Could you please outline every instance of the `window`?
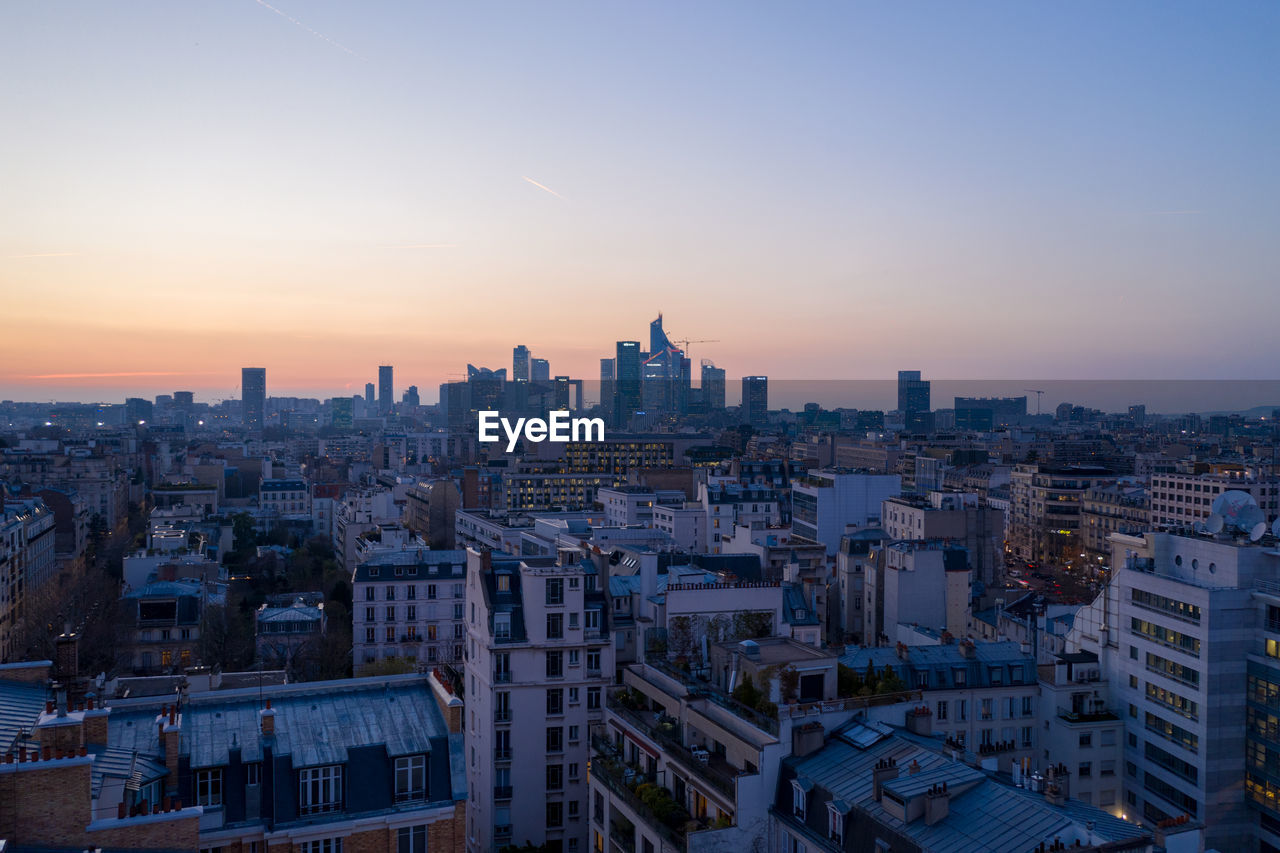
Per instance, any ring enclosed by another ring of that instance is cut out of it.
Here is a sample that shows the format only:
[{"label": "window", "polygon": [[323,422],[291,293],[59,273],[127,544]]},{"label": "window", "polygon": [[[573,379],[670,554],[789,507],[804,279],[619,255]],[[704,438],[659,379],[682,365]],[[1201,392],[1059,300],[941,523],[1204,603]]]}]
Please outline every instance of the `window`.
[{"label": "window", "polygon": [[397,758],[395,762],[395,798],[397,802],[425,799],[426,791],[426,755],[415,755]]},{"label": "window", "polygon": [[559,715],[564,714],[564,691],[558,687],[547,691],[546,698],[546,712],[548,716]]},{"label": "window", "polygon": [[367,627],[365,633],[366,643],[376,643],[376,629],[373,627]]},{"label": "window", "polygon": [[[572,820],[578,819],[580,803],[576,800],[572,800],[568,802],[568,817]],[[570,842],[572,846],[574,839],[571,839]]]},{"label": "window", "polygon": [[336,811],[340,808],[342,799],[342,768],[338,764],[323,767],[307,768],[299,771],[299,810],[301,814],[311,814]]},{"label": "window", "polygon": [[389,601],[393,601],[396,599],[395,588],[392,584],[385,587],[385,600]]},{"label": "window", "polygon": [[335,838],[318,839],[300,843],[300,847],[301,853],[342,853],[343,849],[343,839],[339,837]]},{"label": "window", "polygon": [[599,710],[601,707],[602,687],[589,687],[587,695],[587,706],[588,710]]},{"label": "window", "polygon": [[1021,715],[1024,717],[1028,717],[1033,715],[1033,698],[1030,696],[1023,696],[1021,704]]},{"label": "window", "polygon": [[601,652],[597,650],[588,650],[586,657],[586,666],[589,673],[599,673],[601,669]]},{"label": "window", "polygon": [[507,761],[511,759],[512,754],[509,729],[495,730],[494,736],[495,748],[495,761]]},{"label": "window", "polygon": [[1078,740],[1078,745],[1082,748],[1092,748],[1092,737],[1091,733],[1080,733]]},{"label": "window", "polygon": [[549,764],[546,768],[546,790],[551,791],[563,790],[564,785],[564,764]]},{"label": "window", "polygon": [[568,737],[570,744],[576,744],[580,741],[579,734],[579,725],[572,725],[568,727]]},{"label": "window", "polygon": [[568,665],[571,667],[576,667],[580,665],[580,650],[576,649],[570,649],[568,656]]},{"label": "window", "polygon": [[397,853],[427,853],[427,825],[422,825],[410,827],[402,827],[397,830]]},{"label": "window", "polygon": [[793,815],[804,821],[806,813],[806,795],[809,788],[809,783],[803,779],[792,779],[793,799]]},{"label": "window", "polygon": [[545,591],[545,604],[549,606],[556,606],[563,605],[564,601],[564,582],[562,578],[548,578],[546,582]]},{"label": "window", "polygon": [[1029,747],[1033,745],[1033,726],[1023,726],[1021,729],[1021,745],[1024,747]]},{"label": "window", "polygon": [[375,607],[366,607],[365,616],[365,622],[375,622],[376,618]]},{"label": "window", "polygon": [[948,704],[946,700],[939,700],[936,704],[936,708],[935,719],[940,722],[946,721],[947,719]]},{"label": "window", "polygon": [[196,800],[198,805],[205,806],[216,806],[222,804],[222,768],[215,768],[196,771]]},{"label": "window", "polygon": [[568,690],[568,703],[572,706],[580,704],[580,689],[577,687],[570,687]]},{"label": "window", "polygon": [[585,626],[588,631],[598,631],[600,628],[600,615],[601,611],[598,609],[585,610]]},{"label": "window", "polygon": [[843,846],[844,822],[846,812],[837,807],[835,801],[829,801],[827,805],[829,830],[829,838],[839,846]]},{"label": "window", "polygon": [[546,803],[546,828],[558,828],[564,825],[563,803],[554,801]]},{"label": "window", "polygon": [[569,628],[572,630],[577,630],[580,625],[580,614],[577,612],[571,612],[569,615]]},{"label": "window", "polygon": [[494,633],[496,639],[509,639],[511,636],[511,619],[510,614],[502,613],[504,614],[495,614],[494,619]]},{"label": "window", "polygon": [[369,586],[365,588],[365,600],[371,602],[375,600],[376,593],[373,586]]},{"label": "window", "polygon": [[416,585],[411,584],[406,587],[407,593],[407,600],[416,600]]},{"label": "window", "polygon": [[510,575],[506,574],[501,574],[497,576],[497,592],[510,592]]},{"label": "window", "polygon": [[546,619],[546,633],[547,639],[563,639],[564,635],[564,613],[554,612],[556,613],[548,613]]},{"label": "window", "polygon": [[396,622],[395,607],[393,606],[387,606],[385,610],[385,620],[388,622]]},{"label": "window", "polygon": [[562,678],[564,674],[563,671],[563,652],[559,651],[548,651],[546,654],[546,678]]},{"label": "window", "polygon": [[511,720],[510,699],[510,693],[507,691],[500,691],[495,694],[495,707],[494,716],[495,722],[507,722]]},{"label": "window", "polygon": [[1082,779],[1087,778],[1091,778],[1092,774],[1091,762],[1081,762],[1078,767],[1078,777]]},{"label": "window", "polygon": [[579,781],[580,777],[580,763],[570,763],[568,766],[568,777],[570,782]]},{"label": "window", "polygon": [[416,606],[412,605],[408,605],[406,611],[406,619],[411,622],[415,621],[417,616],[416,611]]},{"label": "window", "polygon": [[244,765],[245,771],[245,785],[259,785],[261,774],[261,762],[249,762]]},{"label": "window", "polygon": [[437,599],[437,586],[434,584],[427,584],[427,600],[433,600]]},{"label": "window", "polygon": [[546,751],[549,753],[555,753],[562,752],[564,747],[563,735],[564,731],[563,727],[548,727],[546,730]]},{"label": "window", "polygon": [[957,715],[956,719],[961,722],[964,722],[968,720],[967,711],[967,700],[957,700],[956,705]]}]

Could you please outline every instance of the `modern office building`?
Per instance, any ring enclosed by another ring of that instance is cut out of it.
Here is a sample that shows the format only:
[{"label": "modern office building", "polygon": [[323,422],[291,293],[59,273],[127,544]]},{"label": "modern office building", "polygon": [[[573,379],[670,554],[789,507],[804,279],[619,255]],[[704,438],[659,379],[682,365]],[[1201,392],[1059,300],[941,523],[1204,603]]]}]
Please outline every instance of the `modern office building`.
[{"label": "modern office building", "polygon": [[744,423],[754,426],[762,426],[767,423],[768,415],[768,376],[743,376],[742,381],[741,408],[741,418]]},{"label": "modern office building", "polygon": [[955,427],[962,430],[984,431],[1020,424],[1027,416],[1027,396],[1007,398],[982,398],[957,396],[954,401]]},{"label": "modern office building", "polygon": [[921,372],[917,370],[899,370],[898,374],[897,409],[903,418],[904,426],[911,431],[926,431],[930,425],[931,404],[930,395],[930,382],[921,378]]},{"label": "modern office building", "polygon": [[806,477],[792,481],[792,523],[795,533],[825,546],[829,555],[834,557],[848,526],[864,527],[879,523],[884,501],[901,493],[901,477],[896,474],[877,474],[839,469],[810,471]]},{"label": "modern office building", "polygon": [[532,358],[530,361],[530,381],[533,382],[545,383],[550,381],[551,375],[549,360],[541,358]]},{"label": "modern office building", "polygon": [[1209,465],[1207,471],[1152,474],[1150,489],[1150,519],[1152,524],[1187,527],[1206,520],[1211,513],[1214,500],[1225,491],[1233,490],[1247,493],[1254,499],[1268,521],[1280,514],[1280,479],[1270,466],[1244,466],[1234,465]]},{"label": "modern office building", "polygon": [[394,404],[394,389],[393,366],[384,365],[378,367],[378,412],[382,415],[390,414]]},{"label": "modern office building", "polygon": [[242,408],[242,418],[245,428],[251,431],[260,431],[265,424],[266,374],[265,368],[257,368],[247,367],[242,369],[241,386]]},{"label": "modern office building", "polygon": [[616,345],[613,382],[614,395],[613,412],[614,425],[619,428],[624,428],[641,406],[641,353],[639,341],[619,341]]},{"label": "modern office building", "polygon": [[1097,653],[1109,682],[1111,707],[1124,719],[1124,812],[1151,825],[1186,815],[1205,826],[1205,849],[1248,850],[1280,848],[1275,800],[1280,790],[1280,744],[1275,732],[1280,703],[1280,668],[1275,665],[1280,650],[1280,553],[1273,536],[1252,544],[1236,530],[1215,536],[1158,532],[1137,536],[1113,534],[1113,579],[1094,603],[1077,614],[1068,642],[1072,648]]},{"label": "modern office building", "polygon": [[519,345],[513,348],[513,361],[512,380],[516,382],[526,382],[530,380],[530,359],[531,355],[528,347],[524,345]]},{"label": "modern office building", "polygon": [[469,793],[468,851],[494,851],[509,843],[542,845],[555,853],[588,853],[588,763],[590,759],[590,729],[603,721],[604,690],[614,677],[614,651],[609,624],[609,607],[594,567],[589,564],[556,565],[556,558],[505,558],[487,551],[468,550],[466,585],[466,683],[467,789]]},{"label": "modern office building", "polygon": [[708,359],[703,359],[701,366],[701,385],[702,397],[705,408],[708,412],[723,410],[725,408],[726,374],[725,370],[717,367]]}]

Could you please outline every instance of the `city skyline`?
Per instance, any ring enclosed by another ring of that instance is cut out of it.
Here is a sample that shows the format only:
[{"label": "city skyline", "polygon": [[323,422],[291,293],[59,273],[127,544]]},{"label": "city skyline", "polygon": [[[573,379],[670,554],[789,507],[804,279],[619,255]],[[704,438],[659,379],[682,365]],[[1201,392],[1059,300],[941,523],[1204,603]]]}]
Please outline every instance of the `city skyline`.
[{"label": "city skyline", "polygon": [[[159,373],[208,396],[229,397],[231,364],[269,364],[278,389],[358,392],[374,366],[390,363],[425,386],[448,379],[467,361],[507,364],[512,345],[523,341],[560,372],[591,378],[599,358],[659,308],[672,318],[672,337],[719,340],[692,350],[746,376],[827,378],[891,376],[906,361],[930,375],[1266,379],[1276,360],[1278,181],[1268,142],[1280,131],[1274,111],[1258,110],[1280,63],[1270,45],[1280,14],[1272,4],[931,8],[709,6],[631,10],[555,5],[485,17],[475,10],[309,5],[304,9],[245,3],[147,13],[74,3],[6,7],[0,34],[4,69],[23,84],[0,93],[0,107],[17,119],[0,144],[0,277],[6,284],[0,397],[122,397]],[[779,335],[779,308],[793,333]]]}]

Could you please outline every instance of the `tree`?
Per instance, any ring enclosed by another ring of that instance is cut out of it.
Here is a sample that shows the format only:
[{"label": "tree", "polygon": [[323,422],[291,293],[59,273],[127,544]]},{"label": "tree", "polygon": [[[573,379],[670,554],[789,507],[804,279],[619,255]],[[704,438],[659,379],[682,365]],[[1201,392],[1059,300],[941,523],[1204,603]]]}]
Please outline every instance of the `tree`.
[{"label": "tree", "polygon": [[362,664],[359,668],[360,677],[394,675],[412,673],[416,671],[416,667],[413,663],[402,657],[397,656],[389,658],[384,658],[368,664]]}]

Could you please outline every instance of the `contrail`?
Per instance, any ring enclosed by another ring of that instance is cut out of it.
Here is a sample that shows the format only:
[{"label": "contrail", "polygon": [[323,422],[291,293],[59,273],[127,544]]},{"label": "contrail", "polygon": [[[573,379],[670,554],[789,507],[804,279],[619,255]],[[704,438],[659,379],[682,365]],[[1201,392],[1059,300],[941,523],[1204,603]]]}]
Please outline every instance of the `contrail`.
[{"label": "contrail", "polygon": [[50,252],[48,253],[38,253],[14,255],[8,256],[7,259],[25,259],[34,258],[57,257],[75,256],[80,253],[74,252]]},{"label": "contrail", "polygon": [[449,243],[424,243],[422,244],[392,245],[382,246],[378,247],[385,249],[438,249],[457,248],[459,244]]},{"label": "contrail", "polygon": [[563,196],[541,183],[527,176],[522,176],[523,180],[548,193],[562,200],[566,200]]},{"label": "contrail", "polygon": [[352,56],[363,61],[367,61],[359,54],[308,26],[290,15],[262,0],[254,0],[259,5],[264,7],[316,37]]},{"label": "contrail", "polygon": [[116,378],[177,376],[198,375],[181,372],[148,372],[115,372],[93,373],[65,373],[32,375],[25,378],[43,380],[62,379]]}]

